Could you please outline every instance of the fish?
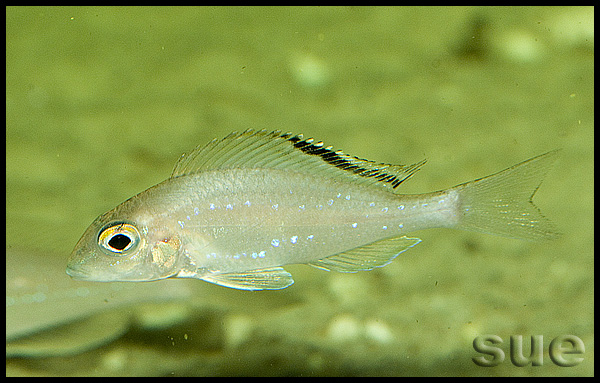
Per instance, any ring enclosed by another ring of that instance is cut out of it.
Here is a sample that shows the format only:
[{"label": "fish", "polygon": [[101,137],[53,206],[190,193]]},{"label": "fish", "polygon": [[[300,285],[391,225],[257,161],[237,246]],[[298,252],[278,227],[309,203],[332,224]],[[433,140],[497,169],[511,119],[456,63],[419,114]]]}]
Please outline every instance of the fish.
[{"label": "fish", "polygon": [[193,280],[181,281],[186,283],[146,285],[123,283],[92,284],[64,277],[64,260],[52,253],[6,247],[6,357],[43,357],[73,355],[109,342],[127,331],[133,321],[139,322],[139,308],[140,304],[178,300],[187,301],[197,295],[197,284]]},{"label": "fish", "polygon": [[528,240],[554,239],[558,236],[553,223],[541,214],[531,200],[560,151],[554,150],[532,158],[494,174],[443,190],[424,194],[400,194],[398,187],[412,176],[425,164],[425,160],[408,165],[394,165],[376,162],[352,156],[316,140],[287,132],[249,129],[240,133],[235,131],[221,140],[216,139],[180,157],[168,179],[132,197],[94,220],[84,233],[69,257],[66,272],[74,279],[103,282],[124,281],[141,282],[172,278],[193,278],[231,288],[245,290],[273,290],[286,288],[294,283],[293,276],[282,267],[289,264],[307,264],[323,270],[343,272],[364,271],[386,266],[400,254],[421,242],[419,238],[405,236],[410,232],[433,228],[449,228],[475,231]]}]

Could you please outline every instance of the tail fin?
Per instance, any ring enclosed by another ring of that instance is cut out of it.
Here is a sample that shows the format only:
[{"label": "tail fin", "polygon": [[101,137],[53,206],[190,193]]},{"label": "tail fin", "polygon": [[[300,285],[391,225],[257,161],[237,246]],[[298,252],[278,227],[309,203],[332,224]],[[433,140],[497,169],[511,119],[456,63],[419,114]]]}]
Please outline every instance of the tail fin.
[{"label": "tail fin", "polygon": [[480,179],[456,186],[454,190],[458,191],[460,196],[462,217],[457,228],[529,240],[552,239],[560,235],[555,230],[553,224],[541,214],[538,208],[533,204],[532,199],[546,174],[557,157],[559,150],[554,150],[528,160],[492,175]]}]

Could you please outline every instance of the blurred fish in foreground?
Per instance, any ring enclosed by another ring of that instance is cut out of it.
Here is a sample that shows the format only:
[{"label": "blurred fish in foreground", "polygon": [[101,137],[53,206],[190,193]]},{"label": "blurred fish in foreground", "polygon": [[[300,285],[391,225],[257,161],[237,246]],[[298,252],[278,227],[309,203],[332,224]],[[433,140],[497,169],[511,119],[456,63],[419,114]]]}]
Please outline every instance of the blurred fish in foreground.
[{"label": "blurred fish in foreground", "polygon": [[489,176],[437,192],[415,195],[398,194],[398,186],[418,171],[425,161],[407,165],[383,164],[351,156],[315,140],[289,133],[246,130],[212,142],[181,157],[169,179],[133,197],[96,219],[79,240],[68,262],[67,273],[77,279],[92,281],[148,281],[167,278],[194,278],[228,287],[246,290],[279,289],[290,286],[294,279],[280,266],[305,263],[326,270],[353,272],[385,266],[401,253],[419,243],[421,239],[405,237],[406,233],[429,228],[455,228],[525,239],[550,239],[557,235],[552,225],[532,203],[532,198],[559,151],[548,152]]},{"label": "blurred fish in foreground", "polygon": [[117,338],[128,329],[135,314],[134,305],[144,302],[159,302],[168,300],[189,298],[192,294],[190,283],[162,284],[147,284],[143,286],[125,283],[91,284],[72,280],[64,276],[64,265],[58,257],[22,250],[6,249],[6,326],[7,356],[28,356],[72,355],[93,348]]}]

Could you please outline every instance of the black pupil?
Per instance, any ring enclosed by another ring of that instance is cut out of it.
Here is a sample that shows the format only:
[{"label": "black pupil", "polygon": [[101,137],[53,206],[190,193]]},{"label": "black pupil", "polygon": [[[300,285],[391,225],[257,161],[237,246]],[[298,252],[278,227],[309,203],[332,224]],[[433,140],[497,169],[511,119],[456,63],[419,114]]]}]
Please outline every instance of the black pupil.
[{"label": "black pupil", "polygon": [[131,242],[131,239],[127,236],[122,234],[118,234],[114,236],[107,242],[113,248],[121,251],[125,249]]}]

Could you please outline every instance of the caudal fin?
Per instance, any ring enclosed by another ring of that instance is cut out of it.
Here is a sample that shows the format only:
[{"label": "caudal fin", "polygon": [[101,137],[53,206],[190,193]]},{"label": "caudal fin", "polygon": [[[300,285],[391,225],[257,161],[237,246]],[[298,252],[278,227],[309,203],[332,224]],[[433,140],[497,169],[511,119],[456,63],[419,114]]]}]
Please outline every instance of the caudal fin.
[{"label": "caudal fin", "polygon": [[533,197],[551,166],[557,158],[559,150],[555,150],[530,159],[487,177],[456,186],[454,190],[459,192],[461,205],[460,210],[462,215],[457,228],[529,240],[552,239],[559,236],[550,220],[544,217],[532,201]]}]

